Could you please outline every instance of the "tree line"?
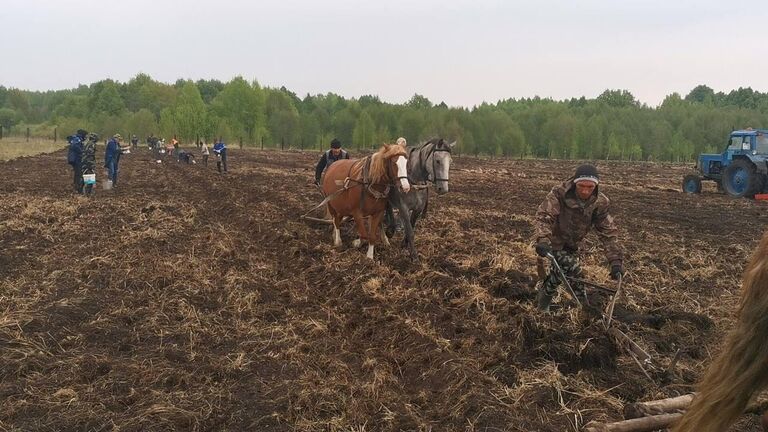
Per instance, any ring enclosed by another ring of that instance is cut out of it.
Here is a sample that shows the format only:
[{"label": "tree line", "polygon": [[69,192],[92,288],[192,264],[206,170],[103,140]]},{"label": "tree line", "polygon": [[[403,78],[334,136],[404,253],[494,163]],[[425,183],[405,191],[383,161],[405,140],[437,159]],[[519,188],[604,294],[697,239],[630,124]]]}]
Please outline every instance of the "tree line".
[{"label": "tree line", "polygon": [[299,96],[284,87],[270,88],[238,76],[226,83],[218,80],[179,80],[171,84],[156,81],[146,74],[139,74],[123,84],[109,79],[67,90],[30,91],[0,86],[0,124],[6,132],[30,129],[35,136],[52,137],[56,129],[61,136],[82,127],[105,135],[134,133],[142,139],[151,134],[164,137],[175,136],[183,142],[221,138],[228,142],[254,146],[297,148],[325,148],[335,136],[349,149],[372,148],[401,136],[414,143],[438,136],[457,141],[459,153],[517,157],[690,161],[700,152],[719,152],[724,148],[729,130],[747,127],[768,128],[768,94],[743,87],[725,94],[700,84],[684,97],[676,93],[667,96],[657,108],[640,103],[628,90],[607,90],[592,100],[585,97],[560,100],[539,97],[502,100],[469,108],[448,106],[443,102],[436,104],[418,93],[403,104],[386,103],[373,94],[348,99],[333,93]]}]

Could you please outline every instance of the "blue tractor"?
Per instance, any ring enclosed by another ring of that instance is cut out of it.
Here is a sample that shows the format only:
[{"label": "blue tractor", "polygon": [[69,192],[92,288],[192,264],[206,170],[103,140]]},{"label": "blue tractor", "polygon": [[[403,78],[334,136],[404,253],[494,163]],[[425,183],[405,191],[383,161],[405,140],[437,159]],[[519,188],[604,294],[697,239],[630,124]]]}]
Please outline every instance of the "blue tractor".
[{"label": "blue tractor", "polygon": [[684,177],[682,187],[683,191],[687,193],[701,193],[702,180],[711,180],[717,183],[718,189],[734,197],[746,197],[751,198],[756,194],[762,193],[768,185],[768,130],[746,128],[742,130],[735,130],[731,132],[726,149],[722,154],[701,154],[698,159],[696,168],[698,172]]}]

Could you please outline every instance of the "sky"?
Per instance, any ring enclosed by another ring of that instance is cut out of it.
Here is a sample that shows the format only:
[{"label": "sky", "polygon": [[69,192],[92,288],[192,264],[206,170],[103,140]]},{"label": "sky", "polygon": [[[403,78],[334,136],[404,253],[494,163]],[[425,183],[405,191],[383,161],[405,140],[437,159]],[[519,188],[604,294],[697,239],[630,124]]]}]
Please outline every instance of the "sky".
[{"label": "sky", "polygon": [[196,1],[156,0],[0,0],[0,85],[30,90],[50,90],[71,88],[109,78],[124,82],[141,72],[168,84],[180,79],[218,79],[225,82],[238,75],[271,87],[284,86],[299,95],[333,92],[348,98],[371,94],[391,103],[404,103],[416,92],[436,103],[467,107],[508,98],[550,97],[558,100],[584,96],[592,99],[607,89],[628,89],[639,101],[655,107],[674,91],[684,95],[700,83],[725,92],[741,87],[768,91],[768,57],[763,53],[766,37],[763,30],[768,8],[755,1],[623,0],[520,1],[482,0],[391,0],[369,1],[337,0]]}]

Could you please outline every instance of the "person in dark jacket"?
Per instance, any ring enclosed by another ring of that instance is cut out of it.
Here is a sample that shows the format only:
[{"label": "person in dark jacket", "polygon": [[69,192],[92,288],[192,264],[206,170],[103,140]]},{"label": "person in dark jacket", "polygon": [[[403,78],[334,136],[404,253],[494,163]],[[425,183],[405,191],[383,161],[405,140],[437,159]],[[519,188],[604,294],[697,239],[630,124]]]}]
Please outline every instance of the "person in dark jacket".
[{"label": "person in dark jacket", "polygon": [[[581,278],[582,272],[578,257],[579,245],[590,229],[594,227],[604,247],[612,279],[618,279],[624,272],[622,251],[618,244],[618,230],[609,211],[609,199],[598,190],[599,177],[597,167],[586,164],[578,167],[574,176],[552,190],[547,196],[536,212],[535,226],[536,230],[536,253],[541,257],[553,256],[568,278]],[[548,310],[557,287],[562,281],[556,269],[552,268],[539,288],[537,299],[538,307],[543,310]],[[580,282],[574,280],[569,283],[582,304],[588,300],[583,286]]]},{"label": "person in dark jacket", "polygon": [[325,152],[323,154],[317,164],[315,174],[315,184],[319,186],[321,177],[325,170],[335,161],[343,159],[349,159],[349,155],[347,151],[341,148],[341,142],[335,137],[331,142],[331,148]]},{"label": "person in dark jacket", "polygon": [[[81,162],[81,166],[82,176],[89,175],[95,175],[96,164],[95,157],[96,144],[99,138],[97,134],[93,133],[88,134],[87,139],[83,147]],[[84,195],[91,195],[93,192],[93,184],[88,184],[84,183]]]},{"label": "person in dark jacket", "polygon": [[83,149],[83,143],[88,133],[84,129],[79,129],[75,135],[69,136],[67,138],[69,144],[68,153],[68,164],[70,164],[73,170],[73,188],[76,193],[83,194],[83,182],[81,164]]},{"label": "person in dark jacket", "polygon": [[224,142],[220,138],[219,142],[215,143],[213,147],[213,151],[217,157],[217,168],[219,173],[222,173],[222,164],[223,166],[223,172],[227,174],[227,148]]},{"label": "person in dark jacket", "polygon": [[193,153],[183,150],[179,150],[177,154],[177,162],[184,162],[188,164],[196,164],[195,158]]},{"label": "person in dark jacket", "polygon": [[117,183],[119,168],[119,164],[121,152],[120,145],[122,138],[119,134],[115,134],[107,143],[105,151],[105,168],[107,169],[108,179],[112,181],[112,186],[114,189],[117,185]]}]

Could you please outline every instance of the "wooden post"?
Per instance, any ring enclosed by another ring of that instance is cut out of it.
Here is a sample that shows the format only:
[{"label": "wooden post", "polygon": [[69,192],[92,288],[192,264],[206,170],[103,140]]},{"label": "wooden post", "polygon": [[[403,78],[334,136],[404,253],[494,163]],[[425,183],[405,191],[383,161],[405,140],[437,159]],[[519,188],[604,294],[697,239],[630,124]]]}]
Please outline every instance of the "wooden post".
[{"label": "wooden post", "polygon": [[653,401],[632,403],[624,406],[624,419],[631,419],[667,413],[673,413],[677,411],[681,411],[687,409],[696,394],[691,393],[681,396]]},{"label": "wooden post", "polygon": [[3,127],[4,126],[0,125],[0,139],[4,138],[3,137]]},{"label": "wooden post", "polygon": [[284,146],[285,142],[284,141],[284,137],[282,137],[281,140],[281,150],[284,150]]},{"label": "wooden post", "polygon": [[666,428],[674,422],[680,419],[684,415],[681,413],[675,413],[671,414],[666,414],[648,417],[644,417],[607,424],[587,424],[584,429],[585,432],[651,432]]},{"label": "wooden post", "polygon": [[29,142],[30,134],[30,129],[28,126],[26,129],[26,141]]},{"label": "wooden post", "polygon": [[243,140],[241,135],[239,138],[239,148],[242,149],[243,147]]},{"label": "wooden post", "polygon": [[264,138],[265,137],[261,136],[261,150],[264,150]]},{"label": "wooden post", "polygon": [[[55,127],[54,130],[54,142],[57,142],[57,127]],[[1,133],[0,135],[1,137]]]}]

